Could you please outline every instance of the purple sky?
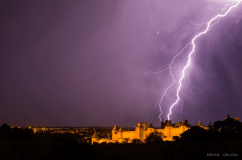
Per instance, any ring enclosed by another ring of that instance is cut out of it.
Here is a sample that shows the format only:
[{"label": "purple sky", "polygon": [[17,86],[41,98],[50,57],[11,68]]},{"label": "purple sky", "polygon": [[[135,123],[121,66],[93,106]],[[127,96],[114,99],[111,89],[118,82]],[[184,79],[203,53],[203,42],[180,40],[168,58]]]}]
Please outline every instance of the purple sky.
[{"label": "purple sky", "polygon": [[[100,1],[88,0],[44,0],[38,1],[26,0],[22,1],[16,0],[1,0],[0,6],[0,124],[6,123],[13,126],[88,126],[92,125],[109,126],[120,125],[134,126],[139,122],[151,122],[156,126],[160,126],[159,112],[153,113],[155,105],[167,87],[172,81],[168,71],[154,75],[134,74],[138,72],[159,71],[159,67],[171,62],[171,57],[178,53],[190,41],[195,32],[176,39],[168,46],[161,50],[157,50],[170,41],[174,36],[184,34],[185,30],[178,32],[184,27],[194,27],[190,21],[201,23],[208,20],[219,12],[208,9],[224,7],[213,0],[202,1],[194,0],[149,0],[148,6],[146,0],[104,0]],[[228,16],[224,18],[207,34],[196,41],[197,48],[195,53],[192,57],[192,63],[186,78],[190,75],[189,89],[198,95],[192,94],[187,88],[182,89],[181,96],[184,102],[183,113],[181,115],[181,106],[175,106],[171,118],[173,123],[187,119],[194,125],[200,120],[204,125],[208,125],[210,121],[224,120],[228,111],[232,117],[238,117],[242,120],[242,84],[242,53],[242,4],[238,8],[230,12]],[[164,120],[171,101],[164,101],[163,114]],[[183,62],[176,62],[176,70],[181,69]],[[184,59],[189,49],[179,59]]]}]

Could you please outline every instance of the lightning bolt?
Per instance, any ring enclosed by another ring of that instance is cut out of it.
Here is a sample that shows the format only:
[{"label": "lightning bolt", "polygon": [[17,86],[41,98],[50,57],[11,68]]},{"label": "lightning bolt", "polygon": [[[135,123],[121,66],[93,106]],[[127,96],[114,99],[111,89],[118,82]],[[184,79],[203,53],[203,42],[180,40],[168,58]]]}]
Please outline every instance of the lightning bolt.
[{"label": "lightning bolt", "polygon": [[[192,50],[189,54],[188,57],[188,61],[186,65],[185,66],[182,71],[182,75],[179,80],[179,84],[178,88],[176,92],[176,100],[170,107],[169,111],[170,111],[168,115],[167,116],[168,120],[170,120],[170,116],[172,113],[172,108],[176,105],[177,105],[179,101],[181,101],[183,105],[183,103],[180,98],[179,95],[180,90],[182,86],[182,83],[181,83],[185,76],[185,72],[189,66],[191,61],[191,57],[192,55],[195,51],[195,46],[196,48],[195,42],[199,37],[207,33],[215,24],[219,22],[220,18],[223,17],[227,16],[227,15],[232,9],[237,7],[240,3],[242,0],[239,0],[239,1],[232,3],[225,13],[223,15],[222,13],[224,10],[218,15],[213,18],[208,22],[206,24],[207,26],[205,30],[204,31],[197,34],[195,36],[192,40],[191,43],[189,43],[183,48],[181,52],[176,55],[173,59],[170,65],[170,74],[173,78],[173,83],[169,86],[168,87],[165,91],[165,92],[162,96],[159,103],[160,111],[161,109],[161,103],[163,99],[163,98],[166,94],[167,90],[173,86],[176,82],[174,76],[171,71],[172,71],[171,65],[172,65],[177,56],[181,54],[189,45],[192,45]],[[225,8],[226,9],[229,5],[226,5]],[[162,110],[161,113],[159,117],[161,118]],[[212,22],[217,21],[214,23]]]},{"label": "lightning bolt", "polygon": [[[199,37],[207,33],[213,26],[219,22],[221,18],[227,16],[227,15],[232,9],[237,7],[240,3],[242,0],[237,0],[232,3],[228,4],[225,5],[224,8],[212,9],[214,8],[208,7],[208,8],[214,11],[220,10],[218,11],[220,11],[218,15],[217,15],[208,22],[204,22],[200,24],[196,24],[194,20],[189,22],[195,26],[195,28],[190,28],[186,27],[182,28],[179,32],[186,30],[186,32],[179,36],[176,35],[176,36],[172,38],[169,42],[159,49],[157,50],[161,50],[163,49],[172,43],[174,39],[184,36],[186,34],[194,32],[201,28],[201,26],[206,25],[206,29],[205,30],[201,32],[196,34],[191,41],[191,42],[186,45],[178,54],[173,57],[170,64],[167,64],[158,68],[161,68],[161,70],[157,72],[151,72],[153,71],[147,72],[138,72],[138,73],[146,75],[151,74],[158,74],[163,72],[167,70],[169,70],[173,80],[172,84],[171,84],[166,88],[164,93],[155,105],[155,109],[158,105],[160,112],[160,113],[159,117],[161,121],[161,116],[163,113],[161,108],[161,104],[163,101],[164,97],[169,98],[170,101],[172,98],[176,97],[176,98],[175,102],[171,105],[169,109],[169,113],[167,115],[168,120],[170,120],[170,115],[172,114],[172,110],[174,106],[178,104],[180,102],[182,106],[181,107],[181,113],[183,113],[182,110],[183,106],[183,102],[179,96],[179,94],[184,94],[180,91],[183,86],[182,85],[182,80],[183,80],[185,76],[185,72],[190,65],[191,61],[191,57],[194,52],[196,47],[195,42]],[[192,49],[188,55],[188,57],[183,60],[179,60],[179,61],[183,61],[187,60],[187,62],[183,69],[180,72],[182,73],[180,78],[178,82],[176,81],[174,75],[177,71],[176,70],[173,74],[172,72],[173,68],[172,69],[172,65],[177,57],[183,53],[185,49],[187,49],[191,44],[192,48]],[[167,95],[168,90],[172,88],[177,82],[178,84],[178,87],[176,91],[176,95],[171,96],[170,99]],[[151,10],[149,7],[149,0],[147,0],[147,5],[149,9],[150,15],[150,19],[152,26],[157,33],[158,34],[159,34],[161,30],[158,30],[155,26],[151,16]],[[193,94],[195,94],[188,87],[190,81],[190,77],[186,88]],[[227,11],[224,13],[222,12]]]}]

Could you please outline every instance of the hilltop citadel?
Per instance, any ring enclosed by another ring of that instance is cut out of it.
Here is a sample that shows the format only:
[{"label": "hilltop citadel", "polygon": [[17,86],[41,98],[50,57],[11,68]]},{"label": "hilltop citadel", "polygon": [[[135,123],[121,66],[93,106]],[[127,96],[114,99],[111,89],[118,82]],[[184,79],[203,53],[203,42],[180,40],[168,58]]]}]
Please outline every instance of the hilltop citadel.
[{"label": "hilltop citadel", "polygon": [[[185,124],[183,121],[175,124],[171,124],[171,120],[166,120],[164,123],[162,119],[161,126],[161,127],[157,129],[153,127],[153,126],[151,122],[147,128],[147,122],[138,123],[134,131],[124,131],[120,126],[119,130],[116,124],[115,125],[112,131],[112,139],[108,138],[104,139],[99,139],[99,138],[96,131],[94,133],[92,137],[92,145],[95,141],[95,143],[124,143],[122,142],[131,143],[135,139],[137,139],[143,142],[145,142],[146,139],[149,134],[153,132],[159,132],[163,133],[162,136],[163,141],[174,141],[173,137],[175,136],[180,138],[182,133],[188,130],[192,127],[189,123],[188,125],[188,120],[185,120]],[[230,118],[229,114],[228,114],[223,122],[219,121],[215,122],[215,124],[232,121],[240,122],[239,118]],[[208,130],[208,127],[204,127],[200,121],[199,121],[197,125],[198,126],[207,130]]]}]

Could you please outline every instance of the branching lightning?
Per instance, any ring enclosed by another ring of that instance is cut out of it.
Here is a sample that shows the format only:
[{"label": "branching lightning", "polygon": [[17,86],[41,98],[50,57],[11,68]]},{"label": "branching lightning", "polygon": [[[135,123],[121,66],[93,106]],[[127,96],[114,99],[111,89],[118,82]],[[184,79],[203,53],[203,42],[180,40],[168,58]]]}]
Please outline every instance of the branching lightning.
[{"label": "branching lightning", "polygon": [[[204,22],[200,24],[196,24],[195,22],[190,20],[190,23],[197,27],[191,29],[187,27],[182,28],[180,31],[184,30],[188,30],[185,33],[179,36],[174,36],[176,37],[172,38],[170,42],[159,49],[159,50],[163,49],[167,46],[172,43],[172,41],[176,38],[184,35],[185,34],[193,32],[201,28],[201,26],[206,25],[206,29],[205,30],[201,32],[196,34],[191,41],[191,42],[186,45],[178,54],[173,57],[171,63],[166,65],[162,66],[160,71],[156,72],[147,72],[149,73],[142,72],[138,72],[146,75],[149,74],[156,74],[169,70],[170,75],[172,76],[173,82],[165,89],[164,93],[159,100],[155,105],[155,106],[159,106],[160,113],[159,117],[161,121],[161,116],[163,113],[161,108],[161,104],[165,96],[166,97],[168,98],[167,93],[169,88],[170,90],[176,84],[178,84],[178,87],[176,91],[176,98],[175,102],[171,105],[169,109],[169,113],[167,115],[168,120],[170,120],[170,115],[171,117],[173,107],[179,103],[181,103],[182,107],[181,108],[181,114],[182,112],[183,102],[180,97],[179,94],[184,94],[180,91],[183,86],[182,85],[182,80],[184,79],[186,70],[190,65],[191,61],[191,57],[195,51],[196,46],[195,41],[201,36],[207,33],[214,25],[218,23],[221,18],[227,16],[227,15],[232,9],[237,7],[240,3],[242,0],[237,0],[230,4],[226,4],[224,8],[214,9],[210,7],[208,8],[212,10],[218,10],[222,11],[208,22]],[[178,81],[178,82],[175,80],[174,73],[172,73],[173,67],[172,69],[172,65],[177,57],[183,53],[185,49],[187,49],[191,44],[192,48],[186,59],[182,60],[183,61],[187,60],[187,62],[181,72],[181,76]],[[157,33],[158,34],[161,32],[155,27],[150,14],[150,19],[153,27]],[[189,83],[188,81],[186,89],[187,88],[191,91],[188,87],[190,81],[190,77],[189,79]],[[171,100],[174,96],[173,96],[169,99]],[[147,6],[148,4],[148,0],[147,1]],[[150,12],[151,14],[151,9]]]},{"label": "branching lightning", "polygon": [[[213,26],[214,25],[217,23],[218,23],[219,20],[212,24],[215,20],[220,19],[222,17],[228,16],[227,15],[231,10],[239,5],[242,0],[240,0],[235,3],[235,4],[230,7],[229,8],[224,14],[220,14],[211,19],[207,24],[206,30],[196,35],[195,36],[192,40],[192,42],[188,44],[193,44],[192,45],[192,50],[189,54],[188,56],[188,60],[187,65],[183,68],[182,73],[182,75],[180,79],[179,80],[179,86],[177,90],[177,100],[171,105],[169,114],[167,116],[168,120],[170,120],[170,116],[172,113],[172,108],[180,101],[179,92],[182,86],[182,84],[181,82],[183,79],[184,78],[186,69],[189,67],[191,60],[191,56],[195,51],[195,46],[196,48],[195,41],[196,39],[202,35],[207,33]],[[185,50],[183,49],[187,48],[188,45],[182,49]],[[173,78],[173,79],[174,81],[174,76],[172,74]],[[224,7],[227,8],[227,5]],[[174,85],[175,81],[173,83]],[[175,56],[174,58],[176,58]]]}]

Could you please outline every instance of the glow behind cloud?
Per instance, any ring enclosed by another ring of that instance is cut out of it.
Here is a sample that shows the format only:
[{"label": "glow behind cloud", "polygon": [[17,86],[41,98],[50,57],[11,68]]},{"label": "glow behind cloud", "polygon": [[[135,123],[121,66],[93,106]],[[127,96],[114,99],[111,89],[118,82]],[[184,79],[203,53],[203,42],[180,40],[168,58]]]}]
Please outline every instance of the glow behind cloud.
[{"label": "glow behind cloud", "polygon": [[[195,40],[201,36],[202,35],[206,34],[213,26],[214,25],[219,21],[221,17],[225,17],[232,9],[237,7],[241,1],[241,0],[234,2],[231,6],[230,4],[228,8],[227,6],[229,5],[226,5],[222,11],[227,10],[225,13],[221,13],[216,16],[213,18],[208,22],[207,23],[205,22],[200,25],[205,24],[206,24],[207,27],[206,28],[204,31],[197,34],[195,36],[192,40],[192,42],[188,44],[183,48],[181,52],[174,57],[171,64],[170,63],[170,74],[173,78],[173,83],[165,90],[165,94],[161,97],[159,104],[160,109],[162,107],[160,106],[164,96],[166,95],[167,90],[173,86],[176,82],[174,76],[171,72],[172,68],[171,69],[171,65],[174,61],[178,55],[180,55],[183,51],[185,49],[190,45],[192,45],[192,50],[189,54],[187,63],[184,68],[183,68],[181,77],[179,80],[179,86],[177,90],[176,95],[177,99],[176,100],[171,106],[169,110],[170,111],[168,115],[167,116],[168,120],[170,120],[170,116],[172,113],[172,108],[176,105],[177,105],[180,100],[183,103],[180,98],[179,95],[180,90],[182,86],[182,81],[185,75],[185,72],[188,67],[189,67],[191,60],[191,56],[195,51],[196,43],[195,45]],[[161,118],[162,110],[161,112],[160,116]]]}]

